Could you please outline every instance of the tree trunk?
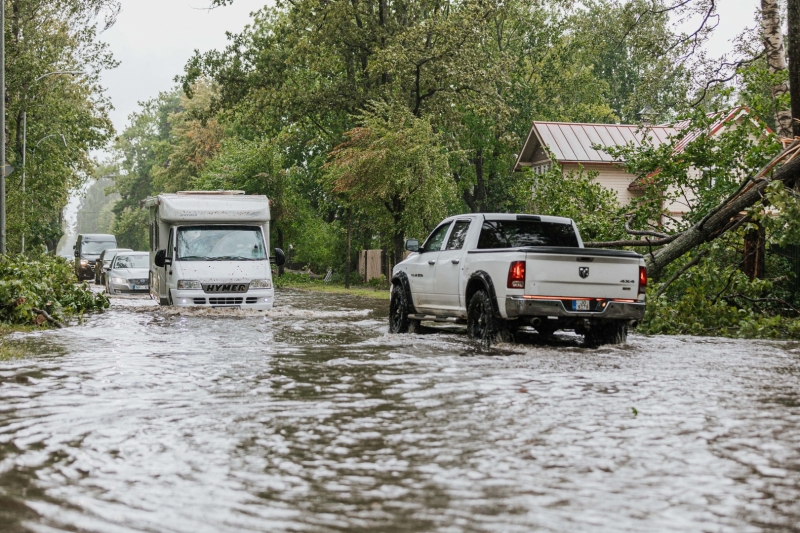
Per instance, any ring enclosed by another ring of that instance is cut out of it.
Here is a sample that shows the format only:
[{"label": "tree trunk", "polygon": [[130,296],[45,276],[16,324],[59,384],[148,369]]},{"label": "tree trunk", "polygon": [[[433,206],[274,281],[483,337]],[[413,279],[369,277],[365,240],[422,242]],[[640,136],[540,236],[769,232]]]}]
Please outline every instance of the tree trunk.
[{"label": "tree trunk", "polygon": [[346,230],[346,253],[345,276],[345,288],[350,288],[351,265],[352,265],[351,256],[351,232],[352,212],[348,210],[348,214]]},{"label": "tree trunk", "polygon": [[[786,70],[785,52],[779,5],[778,0],[761,0],[762,22],[766,59],[769,71],[772,74]],[[771,87],[771,94],[775,107],[775,113],[776,133],[781,137],[792,138],[792,115],[791,110],[783,108],[778,102],[789,90],[787,83],[783,82]]]},{"label": "tree trunk", "polygon": [[[742,211],[761,201],[768,186],[773,180],[782,181],[787,186],[792,186],[800,180],[800,156],[790,161],[773,172],[772,179],[763,179],[753,182],[749,187],[719,207],[717,211],[677,236],[674,240],[667,244],[662,248],[644,254],[650,276],[656,278],[665,267],[695,247],[714,239],[729,229],[741,216]],[[800,0],[791,0],[796,2]]]},{"label": "tree trunk", "polygon": [[800,136],[800,123],[797,119],[800,112],[800,0],[788,0],[788,31],[789,75],[789,88],[793,121],[792,122],[792,129],[794,136]]},{"label": "tree trunk", "polygon": [[[404,234],[402,230],[396,230],[393,237],[393,246],[394,248],[393,253],[393,262],[391,263],[391,267],[397,264],[403,259],[404,247]],[[387,269],[387,278],[391,277],[391,268]]]},{"label": "tree trunk", "polygon": [[744,239],[744,252],[743,271],[751,280],[758,279],[763,279],[765,275],[765,232],[763,227],[759,225],[758,229],[747,232]]}]

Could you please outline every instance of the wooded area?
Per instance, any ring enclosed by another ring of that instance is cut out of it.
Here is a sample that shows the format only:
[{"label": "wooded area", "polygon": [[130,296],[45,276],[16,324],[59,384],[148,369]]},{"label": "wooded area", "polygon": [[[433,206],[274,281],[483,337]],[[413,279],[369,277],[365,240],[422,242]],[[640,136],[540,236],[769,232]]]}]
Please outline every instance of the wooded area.
[{"label": "wooded area", "polygon": [[[404,238],[423,238],[441,218],[459,212],[532,211],[575,218],[586,240],[600,246],[632,247],[645,254],[653,278],[650,331],[793,336],[798,306],[795,248],[798,244],[795,147],[789,139],[799,126],[791,121],[791,101],[800,84],[792,84],[799,33],[790,31],[785,46],[783,30],[797,12],[796,1],[763,0],[751,26],[735,40],[724,58],[709,58],[700,51],[720,20],[716,0],[593,0],[577,4],[548,0],[486,3],[482,1],[295,0],[261,8],[243,32],[231,35],[229,47],[190,57],[176,87],[143,104],[114,142],[115,159],[94,174],[115,176],[110,192],[120,200],[100,208],[121,244],[141,249],[147,245],[142,199],[151,194],[188,189],[239,189],[269,196],[273,202],[273,245],[293,249],[292,259],[322,274],[332,267],[336,280],[355,267],[358,249],[384,249],[391,262],[400,259]],[[555,164],[546,173],[513,172],[514,161],[533,120],[640,124],[639,111],[648,106],[655,111],[654,123],[688,123],[669,143],[607,148],[642,185],[644,192],[629,205],[620,205],[613,192],[603,189],[588,171],[563,173]],[[706,135],[717,118],[736,106],[745,106],[752,118],[714,135]],[[664,206],[678,199],[688,205],[688,214],[676,219]],[[96,60],[111,66],[112,58],[97,52]],[[113,22],[113,7],[105,1],[102,6]],[[232,1],[213,1],[218,10]]]}]

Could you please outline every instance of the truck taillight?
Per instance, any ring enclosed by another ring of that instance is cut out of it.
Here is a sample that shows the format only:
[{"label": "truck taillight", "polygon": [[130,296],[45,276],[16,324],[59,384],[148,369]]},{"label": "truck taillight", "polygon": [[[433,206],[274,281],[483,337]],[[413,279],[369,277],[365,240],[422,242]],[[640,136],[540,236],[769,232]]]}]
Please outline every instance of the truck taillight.
[{"label": "truck taillight", "polygon": [[645,266],[639,266],[639,285],[638,294],[642,294],[646,293],[647,281],[647,270]]},{"label": "truck taillight", "polygon": [[507,287],[515,289],[524,289],[525,285],[526,267],[525,261],[515,261],[511,263],[509,270]]}]

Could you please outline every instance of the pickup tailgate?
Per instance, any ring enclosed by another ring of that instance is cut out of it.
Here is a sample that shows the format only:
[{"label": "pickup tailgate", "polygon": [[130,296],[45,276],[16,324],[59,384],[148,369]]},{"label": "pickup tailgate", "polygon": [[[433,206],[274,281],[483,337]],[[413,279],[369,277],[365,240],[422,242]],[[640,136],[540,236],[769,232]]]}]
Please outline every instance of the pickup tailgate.
[{"label": "pickup tailgate", "polygon": [[638,294],[640,255],[633,252],[612,250],[577,248],[526,248],[526,274],[525,295],[563,297],[571,298],[636,299]]}]

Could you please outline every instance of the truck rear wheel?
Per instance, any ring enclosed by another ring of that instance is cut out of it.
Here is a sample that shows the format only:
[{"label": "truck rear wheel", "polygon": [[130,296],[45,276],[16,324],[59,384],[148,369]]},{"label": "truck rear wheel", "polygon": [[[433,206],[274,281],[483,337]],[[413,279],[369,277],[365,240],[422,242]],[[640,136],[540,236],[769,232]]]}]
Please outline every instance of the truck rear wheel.
[{"label": "truck rear wheel", "polygon": [[486,291],[480,290],[473,295],[470,301],[468,308],[467,324],[468,334],[471,339],[479,340],[484,344],[490,344],[494,341],[497,334],[498,328],[495,318],[491,300]]},{"label": "truck rear wheel", "polygon": [[410,319],[408,311],[409,307],[408,296],[401,284],[394,284],[392,288],[390,303],[389,330],[392,333],[404,333],[417,331],[420,320]]},{"label": "truck rear wheel", "polygon": [[599,327],[596,327],[584,334],[586,345],[595,347],[603,345],[614,345],[625,344],[627,340],[627,336],[628,328],[626,323],[622,322],[612,322]]}]

